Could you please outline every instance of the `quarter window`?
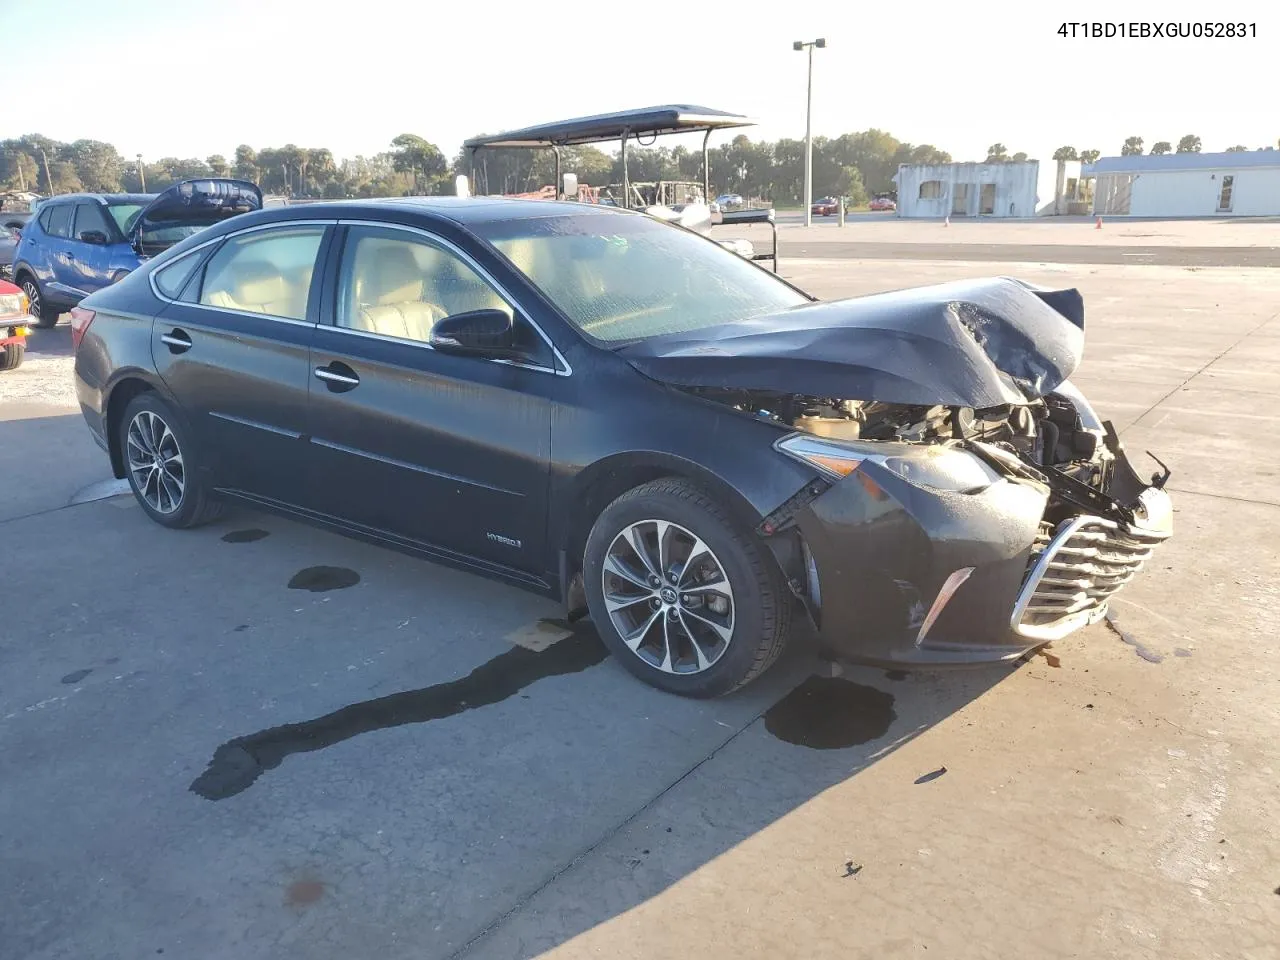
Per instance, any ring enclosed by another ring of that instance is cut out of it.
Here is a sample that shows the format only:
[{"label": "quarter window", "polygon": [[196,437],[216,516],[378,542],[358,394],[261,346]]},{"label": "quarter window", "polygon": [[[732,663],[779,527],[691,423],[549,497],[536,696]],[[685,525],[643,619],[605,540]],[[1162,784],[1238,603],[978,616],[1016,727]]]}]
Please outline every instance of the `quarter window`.
[{"label": "quarter window", "polygon": [[497,309],[514,318],[517,343],[525,347],[531,360],[546,362],[546,347],[533,328],[517,314],[492,285],[458,255],[439,244],[400,231],[373,227],[351,227],[343,255],[343,268],[336,321],[340,327],[420,342],[429,342],[433,325],[447,316],[482,309]]},{"label": "quarter window", "polygon": [[183,257],[171,264],[167,265],[156,272],[155,277],[156,286],[163,295],[176,300],[202,259],[200,253],[194,253]]},{"label": "quarter window", "polygon": [[254,232],[231,238],[209,259],[200,288],[199,304],[245,312],[260,313],[288,319],[305,320],[314,266],[325,228],[319,225]]},{"label": "quarter window", "polygon": [[49,235],[58,238],[69,238],[73,208],[70,204],[60,204],[49,209],[47,222],[41,217],[41,223]]}]

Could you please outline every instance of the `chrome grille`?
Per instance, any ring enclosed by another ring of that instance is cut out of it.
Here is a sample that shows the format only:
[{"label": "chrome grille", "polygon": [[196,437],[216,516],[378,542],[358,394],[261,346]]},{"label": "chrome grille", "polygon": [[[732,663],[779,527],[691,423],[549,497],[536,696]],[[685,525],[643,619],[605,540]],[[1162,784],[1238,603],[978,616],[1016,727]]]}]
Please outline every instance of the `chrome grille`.
[{"label": "chrome grille", "polygon": [[1156,546],[1168,537],[1168,533],[1119,524],[1097,516],[1081,516],[1062,522],[1048,541],[1043,527],[1036,541],[1028,571],[1012,619],[1013,629],[1021,636],[1037,640],[1057,639],[1104,616],[1110,598],[1138,574]]}]

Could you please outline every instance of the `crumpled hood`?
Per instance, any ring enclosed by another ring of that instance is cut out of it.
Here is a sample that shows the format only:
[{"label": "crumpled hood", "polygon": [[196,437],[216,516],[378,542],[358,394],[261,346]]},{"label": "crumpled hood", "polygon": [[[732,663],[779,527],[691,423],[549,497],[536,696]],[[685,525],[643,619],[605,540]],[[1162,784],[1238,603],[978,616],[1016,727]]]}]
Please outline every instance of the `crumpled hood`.
[{"label": "crumpled hood", "polygon": [[989,408],[1042,396],[1058,387],[1079,365],[1083,348],[1083,300],[1076,289],[1047,290],[1010,278],[987,278],[927,286],[864,297],[825,302],[681,334],[664,335],[620,347],[617,352],[646,377],[678,386],[755,390],[914,405]]}]

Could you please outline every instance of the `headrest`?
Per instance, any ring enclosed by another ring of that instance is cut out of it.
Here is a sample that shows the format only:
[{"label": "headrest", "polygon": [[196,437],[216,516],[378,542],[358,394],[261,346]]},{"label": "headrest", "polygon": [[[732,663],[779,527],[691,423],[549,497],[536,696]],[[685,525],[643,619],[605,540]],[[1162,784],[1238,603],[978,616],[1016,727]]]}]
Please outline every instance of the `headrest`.
[{"label": "headrest", "polygon": [[361,299],[366,303],[383,304],[421,300],[424,279],[422,270],[408,245],[394,242],[371,253],[365,275],[367,279],[363,286]]},{"label": "headrest", "polygon": [[265,261],[255,261],[236,265],[231,278],[231,288],[228,292],[235,301],[244,304],[264,304],[280,302],[287,298],[288,285],[276,267]]}]

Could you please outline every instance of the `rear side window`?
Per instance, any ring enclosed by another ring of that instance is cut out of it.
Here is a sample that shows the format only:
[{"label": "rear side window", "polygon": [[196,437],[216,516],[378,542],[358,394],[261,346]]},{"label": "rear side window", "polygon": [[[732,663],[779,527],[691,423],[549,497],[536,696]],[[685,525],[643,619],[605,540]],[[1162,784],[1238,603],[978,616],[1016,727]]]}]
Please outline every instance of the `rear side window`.
[{"label": "rear side window", "polygon": [[110,239],[114,235],[107,221],[102,205],[95,203],[80,203],[75,206],[75,214],[72,234],[75,238],[79,238],[83,232],[91,230],[101,232]]},{"label": "rear side window", "polygon": [[48,220],[42,213],[41,220],[41,225],[50,236],[62,238],[69,238],[73,211],[73,207],[67,203],[51,207],[47,212]]},{"label": "rear side window", "polygon": [[181,258],[157,271],[154,278],[156,286],[163,296],[172,299],[177,299],[201,261],[203,255],[198,251]]},{"label": "rear side window", "polygon": [[257,231],[230,239],[211,257],[205,270],[198,302],[205,305],[244,312],[261,313],[286,319],[305,320],[314,266],[325,228],[321,226],[306,226]]}]

